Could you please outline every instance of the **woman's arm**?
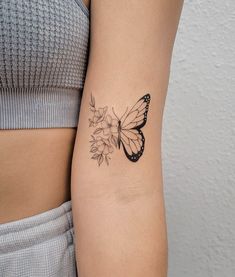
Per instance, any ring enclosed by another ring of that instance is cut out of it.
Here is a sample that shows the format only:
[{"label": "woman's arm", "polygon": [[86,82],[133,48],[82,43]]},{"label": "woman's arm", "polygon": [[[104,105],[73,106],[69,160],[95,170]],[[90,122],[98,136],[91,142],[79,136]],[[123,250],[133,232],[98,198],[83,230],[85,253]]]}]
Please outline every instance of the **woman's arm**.
[{"label": "woman's arm", "polygon": [[91,35],[89,60],[82,102],[72,165],[72,203],[77,265],[80,277],[147,277],[162,277],[167,275],[167,242],[162,180],[161,157],[161,140],[162,120],[164,105],[168,84],[172,51],[183,2],[182,0],[150,0],[146,1],[106,0],[92,0],[91,5]]}]

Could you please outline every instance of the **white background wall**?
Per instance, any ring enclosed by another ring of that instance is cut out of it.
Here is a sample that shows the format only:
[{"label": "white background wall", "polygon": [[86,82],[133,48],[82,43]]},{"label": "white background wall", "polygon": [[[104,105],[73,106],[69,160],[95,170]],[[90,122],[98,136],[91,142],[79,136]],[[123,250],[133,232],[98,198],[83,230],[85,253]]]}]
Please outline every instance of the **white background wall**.
[{"label": "white background wall", "polygon": [[164,115],[162,144],[163,152],[163,172],[168,231],[169,253],[169,277],[235,277],[235,0],[196,0],[190,1],[185,0],[173,53],[170,78]]}]

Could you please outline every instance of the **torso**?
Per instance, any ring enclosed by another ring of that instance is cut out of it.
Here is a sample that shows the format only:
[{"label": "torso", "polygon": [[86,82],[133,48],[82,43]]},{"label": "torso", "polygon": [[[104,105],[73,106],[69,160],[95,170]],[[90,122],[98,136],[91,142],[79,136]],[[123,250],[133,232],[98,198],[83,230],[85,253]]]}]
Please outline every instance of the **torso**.
[{"label": "torso", "polygon": [[70,169],[73,149],[76,133],[76,128],[52,128],[48,129],[12,130],[1,130],[0,133],[0,191],[0,223],[12,221],[39,213],[56,207],[70,199]]},{"label": "torso", "polygon": [[[73,150],[77,128],[42,128],[40,129],[1,130],[0,131],[0,224],[9,222],[32,216],[57,207],[64,202],[71,199],[70,190],[70,185],[71,166]],[[85,5],[89,8],[89,0],[84,0]]]}]

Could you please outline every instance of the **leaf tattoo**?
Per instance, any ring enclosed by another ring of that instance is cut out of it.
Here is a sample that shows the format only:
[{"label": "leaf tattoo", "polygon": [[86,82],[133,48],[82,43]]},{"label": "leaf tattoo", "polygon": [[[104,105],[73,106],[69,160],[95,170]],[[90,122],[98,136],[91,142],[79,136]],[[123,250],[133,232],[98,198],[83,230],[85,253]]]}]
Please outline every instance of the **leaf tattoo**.
[{"label": "leaf tattoo", "polygon": [[106,106],[102,108],[96,108],[95,99],[92,94],[89,105],[93,116],[87,120],[89,120],[89,127],[95,128],[90,141],[91,147],[90,151],[92,154],[92,159],[97,160],[99,167],[104,161],[108,166],[111,158],[110,156],[114,149],[118,149],[122,148],[126,156],[130,161],[135,162],[139,160],[143,153],[145,145],[145,138],[141,129],[146,124],[150,101],[151,98],[149,93],[147,93],[137,101],[133,107],[128,112],[128,107],[120,119],[116,114],[113,107],[112,108],[113,115],[107,114],[108,107]]}]

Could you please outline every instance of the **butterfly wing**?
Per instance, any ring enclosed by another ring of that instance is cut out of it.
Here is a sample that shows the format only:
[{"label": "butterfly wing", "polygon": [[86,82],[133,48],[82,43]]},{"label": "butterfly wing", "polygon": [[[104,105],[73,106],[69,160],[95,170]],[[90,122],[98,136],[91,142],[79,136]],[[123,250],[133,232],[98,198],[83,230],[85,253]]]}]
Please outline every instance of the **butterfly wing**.
[{"label": "butterfly wing", "polygon": [[140,129],[132,129],[128,130],[121,130],[120,133],[120,140],[124,150],[124,152],[126,156],[130,161],[135,162],[142,156],[144,149],[145,139],[143,133]]},{"label": "butterfly wing", "polygon": [[120,131],[120,140],[124,150],[126,157],[131,161],[136,162],[142,155],[144,150],[145,140],[143,133],[141,129],[146,123],[150,100],[150,94],[146,94],[136,102],[136,103],[127,114],[121,122]]},{"label": "butterfly wing", "polygon": [[150,94],[146,94],[136,102],[136,103],[127,114],[121,123],[121,128],[123,129],[142,128],[146,123],[147,119],[147,115],[149,107],[150,99]]}]

